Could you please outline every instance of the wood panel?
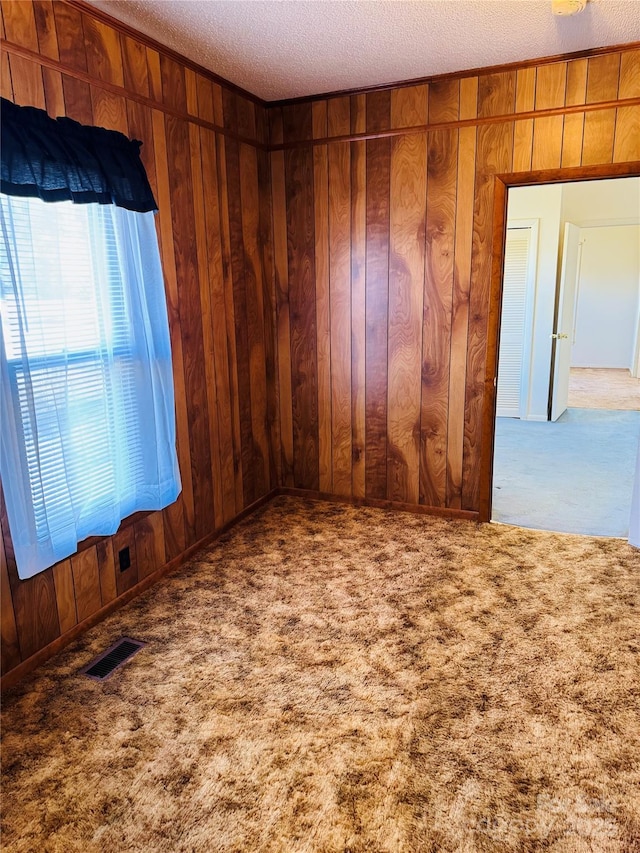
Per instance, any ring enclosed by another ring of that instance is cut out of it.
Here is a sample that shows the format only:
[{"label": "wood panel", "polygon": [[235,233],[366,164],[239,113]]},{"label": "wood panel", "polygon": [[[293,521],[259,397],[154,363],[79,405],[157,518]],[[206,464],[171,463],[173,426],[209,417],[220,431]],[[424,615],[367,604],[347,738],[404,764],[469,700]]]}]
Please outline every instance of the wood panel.
[{"label": "wood panel", "polygon": [[458,130],[441,130],[428,134],[426,248],[422,342],[420,448],[420,503],[432,506],[447,506],[447,439],[449,396],[449,381],[453,295],[455,219],[456,203]]},{"label": "wood panel", "polygon": [[[336,241],[338,214],[346,204],[345,171],[338,166],[350,116],[351,150],[350,250],[352,499],[358,497],[361,460],[359,435],[364,434],[364,496],[368,500],[454,512],[480,513],[480,460],[485,458],[493,423],[485,417],[487,390],[494,378],[487,375],[487,341],[491,275],[499,247],[494,245],[495,176],[507,173],[553,175],[561,168],[639,160],[640,106],[617,100],[639,98],[638,47],[596,55],[535,63],[366,93],[320,99],[273,109],[271,142],[290,144],[284,156],[293,160],[313,156],[312,186],[290,187],[285,200],[290,259],[301,254],[315,227],[315,300],[319,442],[315,460],[319,466],[322,492],[345,498],[341,467],[336,484],[336,447],[347,411],[343,397],[348,354],[333,297],[345,301],[331,280],[327,300],[327,278],[339,276],[334,265],[344,243]],[[291,366],[292,398],[297,394],[298,370],[308,371],[284,336],[278,337],[279,356]],[[289,265],[288,293],[300,287],[298,267]],[[361,190],[356,145],[364,148],[364,199]],[[360,275],[362,205],[364,209],[364,289]],[[288,418],[292,413],[281,387],[281,412]],[[306,204],[313,206],[308,221],[299,214]],[[377,136],[363,141],[352,138],[363,132]],[[305,141],[317,140],[311,156]],[[274,209],[274,229],[283,213]],[[284,132],[280,136],[279,119],[284,116]],[[307,446],[316,447],[313,433]]]},{"label": "wood panel", "polygon": [[100,589],[98,563],[95,545],[80,552],[71,558],[71,565],[78,620],[82,621],[100,609],[102,603]]},{"label": "wood panel", "polygon": [[462,506],[462,484],[465,416],[466,360],[469,325],[469,297],[471,282],[476,145],[476,127],[459,129],[457,160],[457,191],[455,217],[454,273],[451,323],[451,347],[449,371],[449,390],[447,434],[447,506],[458,511]]},{"label": "wood panel", "polygon": [[[278,363],[279,414],[280,420],[281,456],[281,485],[293,488],[294,483],[293,468],[293,429],[290,310],[289,300],[288,245],[288,234],[284,152],[276,151],[271,156],[272,202],[274,246],[274,269],[277,315],[276,336]],[[322,338],[323,343],[328,337],[327,335]]]},{"label": "wood panel", "polygon": [[70,560],[65,560],[53,567],[54,584],[56,593],[57,608],[61,633],[68,631],[78,622],[77,607],[75,592],[74,579],[72,570]]},{"label": "wood panel", "polygon": [[[329,257],[329,165],[326,145],[315,146],[313,151],[314,165],[315,288],[316,300],[318,411],[318,442],[319,490],[329,494],[333,489],[332,414],[331,374],[330,264]],[[321,109],[314,109],[314,135],[326,136],[327,120],[326,102],[321,102]]]},{"label": "wood panel", "polygon": [[21,656],[13,602],[4,545],[4,539],[0,535],[0,639],[1,669],[2,675],[11,670],[21,662]]},{"label": "wood panel", "polygon": [[425,218],[427,147],[425,134],[411,134],[393,139],[391,148],[390,205],[388,354],[388,398],[387,491],[389,499],[407,503],[419,503],[420,409],[422,325],[423,317],[423,290],[425,255]]},{"label": "wood panel", "polygon": [[482,415],[484,399],[484,375],[486,360],[486,320],[488,313],[490,278],[493,245],[493,204],[494,174],[510,172],[513,147],[513,124],[479,125],[477,138],[471,278],[469,300],[469,323],[466,358],[465,423],[463,461],[462,509],[476,509],[479,505],[479,470],[477,462],[481,451],[482,435]]},{"label": "wood panel", "polygon": [[[267,417],[266,353],[264,319],[265,308],[264,303],[265,282],[262,261],[262,244],[260,230],[260,210],[258,166],[257,150],[243,142],[240,146],[240,180],[242,207],[242,236],[244,249],[245,271],[247,348],[249,359],[249,383],[251,399],[251,419],[250,423],[252,450],[250,466],[254,476],[253,501],[271,489],[269,455],[269,431]],[[255,134],[247,120],[244,131]]]},{"label": "wood panel", "polygon": [[[50,115],[66,115],[86,124],[99,124],[143,140],[141,155],[160,209],[156,221],[164,272],[173,359],[181,496],[172,506],[123,524],[116,535],[83,544],[78,553],[28,581],[18,580],[6,515],[2,525],[0,577],[2,584],[2,657],[3,675],[101,611],[188,549],[235,519],[254,500],[264,496],[278,481],[277,458],[280,453],[278,378],[276,368],[276,348],[270,171],[266,154],[247,144],[227,152],[223,135],[195,124],[201,119],[222,126],[226,102],[230,123],[250,139],[264,133],[265,117],[250,100],[228,93],[226,88],[103,20],[64,2],[1,3],[7,39],[66,67],[68,73],[8,51],[2,50],[2,95],[47,110]],[[132,567],[120,572],[118,554],[122,547],[129,547]],[[166,112],[163,106],[186,113],[184,119]],[[242,276],[233,280],[233,263],[242,267]],[[251,401],[251,409],[241,407],[242,391]],[[283,280],[287,278],[286,230]],[[140,98],[157,100],[157,111]],[[245,495],[243,480],[251,481]],[[187,109],[195,121],[187,121]]]},{"label": "wood panel", "polygon": [[[365,276],[365,497],[384,499],[387,494],[387,415],[389,267],[390,188],[391,141],[383,138],[366,142],[366,241]],[[390,96],[387,91],[367,97],[367,130],[374,131],[388,126],[390,119]]]},{"label": "wood panel", "polygon": [[[43,56],[45,64],[2,50],[2,95],[83,121],[120,129],[143,140],[142,157],[159,205],[158,223],[173,355],[181,497],[169,508],[136,521],[30,581],[18,581],[6,517],[2,524],[3,673],[27,659],[90,614],[94,614],[203,537],[227,523],[275,485],[441,511],[480,510],[479,463],[487,438],[484,420],[489,291],[493,251],[494,176],[500,173],[638,160],[639,106],[615,100],[639,98],[638,47],[417,84],[264,109],[159,48],[60,0],[16,3],[1,1],[6,39]],[[267,153],[194,123],[201,120],[264,141],[294,146]],[[383,134],[392,128],[401,135],[348,142],[331,138],[363,133]],[[133,568],[120,574],[117,553],[123,543],[131,547]],[[461,127],[440,129],[433,125],[462,121]],[[411,134],[409,129],[429,122],[429,129]]]},{"label": "wood panel", "polygon": [[[252,503],[256,497],[256,478],[258,471],[254,464],[254,448],[252,430],[252,408],[249,345],[247,318],[247,286],[245,266],[241,201],[241,186],[239,144],[234,140],[227,140],[225,144],[227,185],[228,189],[227,202],[229,214],[229,231],[235,329],[235,342],[237,357],[237,381],[240,423],[243,493],[243,500],[247,503]],[[230,112],[225,101],[225,122]],[[229,119],[230,128],[235,123],[235,119]]]},{"label": "wood panel", "polygon": [[[330,334],[331,410],[331,451],[332,491],[339,495],[350,495],[352,475],[351,376],[351,252],[350,239],[351,209],[350,186],[351,182],[350,163],[350,143],[344,142],[330,145],[328,163],[329,184],[331,188],[328,207],[329,219],[329,278]],[[330,128],[332,112],[330,108],[329,112]]]},{"label": "wood panel", "polygon": [[[351,146],[351,364],[352,480],[352,495],[357,498],[364,498],[366,491],[366,281],[366,142],[354,142]],[[352,104],[352,125],[358,132],[365,129],[364,96]]]},{"label": "wood panel", "polygon": [[299,488],[318,489],[319,481],[318,454],[318,417],[316,325],[314,205],[313,194],[313,153],[308,147],[302,147],[285,151],[285,181],[287,204],[287,233],[290,327],[293,449],[293,485]]},{"label": "wood panel", "polygon": [[[521,171],[530,170],[532,154],[534,123],[532,118],[514,122],[514,141],[513,164],[514,169]],[[536,93],[536,68],[518,69],[516,80],[516,112],[528,112],[534,109]]]},{"label": "wood panel", "polygon": [[[584,113],[572,113],[564,116],[562,156],[561,161],[562,167],[572,167],[580,165],[582,157],[582,150],[584,119]],[[569,106],[586,103],[587,59],[568,61],[567,66],[566,103]]]}]

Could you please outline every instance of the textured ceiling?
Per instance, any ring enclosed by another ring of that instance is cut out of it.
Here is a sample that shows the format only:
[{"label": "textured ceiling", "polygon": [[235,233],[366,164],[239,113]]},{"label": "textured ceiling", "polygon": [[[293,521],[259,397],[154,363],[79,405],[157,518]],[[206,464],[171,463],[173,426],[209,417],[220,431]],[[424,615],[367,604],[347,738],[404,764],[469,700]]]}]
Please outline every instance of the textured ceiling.
[{"label": "textured ceiling", "polygon": [[403,80],[640,40],[640,0],[590,0],[584,12],[568,18],[551,14],[551,0],[92,0],[92,4],[230,81],[269,101],[352,88],[363,88]]}]

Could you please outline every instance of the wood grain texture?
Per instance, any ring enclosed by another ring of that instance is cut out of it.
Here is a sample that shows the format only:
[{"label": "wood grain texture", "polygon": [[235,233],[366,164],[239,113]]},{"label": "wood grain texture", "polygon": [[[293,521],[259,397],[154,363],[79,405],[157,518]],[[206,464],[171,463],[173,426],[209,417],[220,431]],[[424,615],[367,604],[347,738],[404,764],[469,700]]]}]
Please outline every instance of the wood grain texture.
[{"label": "wood grain texture", "polygon": [[10,2],[3,3],[2,14],[4,29],[7,40],[24,46],[35,52],[39,51],[38,33],[36,26],[36,16],[34,10],[34,5],[30,2]]},{"label": "wood grain texture", "polygon": [[617,109],[613,162],[618,163],[640,159],[640,107],[622,107]]},{"label": "wood grain texture", "polygon": [[3,675],[17,666],[21,661],[21,656],[14,610],[3,539],[0,534],[0,639],[1,671]]},{"label": "wood grain texture", "polygon": [[[462,509],[478,508],[479,502],[479,471],[477,463],[481,449],[486,357],[486,323],[488,310],[493,242],[493,195],[495,174],[509,172],[512,164],[513,138],[513,124],[478,126],[472,257],[467,352],[462,499]],[[504,83],[509,88],[508,78]]]},{"label": "wood grain texture", "polygon": [[[33,5],[34,14],[38,39],[38,52],[44,56],[55,60],[59,59],[58,41],[54,14],[53,3],[51,0],[37,0]],[[29,4],[22,4],[26,6]]]},{"label": "wood grain texture", "polygon": [[427,167],[427,211],[425,245],[426,250],[422,342],[420,442],[420,503],[435,506],[447,506],[447,438],[449,399],[449,383],[453,297],[458,130],[433,131],[428,136]]},{"label": "wood grain texture", "polygon": [[[77,632],[78,624],[128,595],[135,585],[188,552],[190,543],[201,541],[238,517],[248,504],[243,493],[242,434],[250,435],[251,466],[248,472],[262,494],[279,480],[276,458],[280,453],[278,378],[276,353],[271,198],[271,178],[266,154],[248,146],[242,148],[242,162],[228,179],[223,136],[196,124],[201,120],[223,126],[225,98],[234,126],[254,139],[265,132],[266,112],[242,97],[229,98],[223,87],[125,31],[120,31],[86,9],[48,0],[15,3],[2,1],[3,37],[35,54],[31,57],[2,51],[2,94],[21,103],[46,108],[50,115],[66,115],[85,124],[99,124],[143,140],[141,155],[160,209],[156,221],[161,251],[172,346],[181,495],[174,505],[124,524],[117,535],[82,544],[79,553],[29,581],[18,581],[8,525],[2,525],[2,629],[4,673]],[[247,421],[240,407],[238,364],[247,364],[252,408]],[[248,283],[235,290],[232,273],[232,247],[248,272]],[[192,113],[193,122],[152,109],[146,98],[158,101],[159,106]],[[124,546],[130,547],[132,567],[120,574],[117,553]],[[237,335],[236,312],[248,325],[247,339]],[[283,286],[287,278],[286,222],[285,226]],[[261,475],[253,465],[257,446],[262,462]],[[60,60],[69,74],[50,66]]]},{"label": "wood grain texture", "polygon": [[[270,488],[276,488],[281,480],[279,405],[279,391],[277,383],[276,317],[276,291],[274,267],[273,218],[271,204],[271,175],[270,158],[267,151],[258,148],[256,153],[257,159],[258,189],[258,240],[263,290],[262,302],[263,306],[264,346],[266,393],[266,430],[269,459],[268,465]],[[266,111],[256,105],[256,115],[258,140],[266,142],[268,133]]]},{"label": "wood grain texture", "polygon": [[[366,493],[366,142],[353,142],[351,146],[351,384],[352,464],[352,495],[357,498],[364,498]],[[352,120],[359,105],[352,105]],[[365,118],[363,109],[362,114],[363,123]]]},{"label": "wood grain texture", "polygon": [[78,621],[81,621],[100,609],[102,603],[101,598],[97,556],[95,547],[90,547],[78,553],[71,558],[71,567],[73,575]]},{"label": "wood grain texture", "polygon": [[[206,192],[206,176],[217,177],[217,152],[214,134],[201,128],[200,134],[203,176],[203,194],[208,272],[206,286],[209,292],[208,302],[210,332],[207,330],[207,338],[213,348],[213,362],[207,363],[208,377],[208,393],[215,397],[218,425],[218,444],[211,446],[212,457],[218,456],[221,482],[222,516],[224,524],[236,515],[236,497],[234,463],[233,421],[227,329],[220,217],[220,204],[218,192]],[[211,384],[215,380],[215,395]],[[203,315],[203,325],[208,321]]]},{"label": "wood grain texture", "polygon": [[560,167],[563,141],[564,116],[550,116],[534,120],[532,170],[552,169]]},{"label": "wood grain texture", "polygon": [[236,510],[244,505],[243,488],[243,467],[241,421],[239,394],[234,293],[234,283],[232,271],[232,257],[230,223],[229,191],[227,178],[226,153],[225,139],[217,134],[216,139],[216,152],[218,172],[218,186],[220,213],[220,227],[223,268],[223,284],[229,377],[230,407],[233,447],[233,466]]},{"label": "wood grain texture", "polygon": [[176,502],[164,510],[165,547],[168,559],[172,559],[186,549],[185,504],[188,508],[189,516],[193,517],[193,490],[192,486],[189,444],[189,430],[185,394],[180,392],[184,385],[184,373],[178,283],[172,225],[166,133],[164,117],[160,112],[154,110],[152,116],[153,137],[157,180],[157,193],[156,198],[159,208],[157,222],[161,243],[172,353],[174,383],[176,398],[176,417],[177,451],[182,489]]},{"label": "wood grain texture", "polygon": [[[190,156],[193,193],[192,192],[196,241],[198,284],[202,322],[203,359],[209,432],[208,437],[210,451],[213,504],[215,527],[219,529],[223,523],[223,507],[222,484],[220,461],[220,435],[218,415],[217,393],[209,280],[210,271],[209,266],[203,183],[203,160],[200,129],[192,123],[189,127]],[[148,573],[156,569],[156,565]]]},{"label": "wood grain texture", "polygon": [[586,103],[593,103],[615,99],[618,95],[620,74],[621,56],[618,52],[590,58],[587,63]]},{"label": "wood grain texture", "polygon": [[75,595],[74,580],[70,560],[65,560],[53,567],[54,584],[55,588],[60,629],[61,633],[71,630],[78,620]]},{"label": "wood grain texture", "polygon": [[83,28],[87,61],[87,70],[95,79],[119,86],[124,86],[124,76],[119,33],[112,28],[88,15],[83,15]]},{"label": "wood grain texture", "polygon": [[327,103],[327,110],[328,132],[329,137],[336,136],[349,135],[351,126],[350,113],[350,99],[347,95],[342,97],[330,98]]},{"label": "wood grain texture", "polygon": [[190,164],[189,133],[186,122],[166,116],[167,153],[171,166],[169,173],[169,185],[176,273],[180,288],[180,325],[182,336],[183,366],[183,382],[176,393],[186,396],[189,439],[192,492],[192,501],[185,504],[185,518],[187,547],[204,536],[206,532],[214,527],[210,444],[202,325],[193,204],[193,190]]},{"label": "wood grain texture", "polygon": [[616,110],[610,109],[585,114],[582,151],[582,165],[585,166],[612,162],[616,117]]},{"label": "wood grain texture", "polygon": [[45,95],[41,65],[16,55],[10,55],[9,62],[14,98],[22,105],[46,109]]},{"label": "wood grain texture", "polygon": [[42,70],[46,107],[47,112],[50,117],[54,118],[65,115],[65,107],[64,92],[62,82],[62,75],[57,71],[43,67]]},{"label": "wood grain texture", "polygon": [[447,432],[447,506],[459,510],[462,505],[462,484],[465,416],[466,360],[469,325],[469,297],[471,282],[476,146],[476,128],[461,128],[459,132],[457,159],[457,191],[455,215],[455,236],[454,269],[451,324],[451,350],[449,372],[449,394]]},{"label": "wood grain texture", "polygon": [[274,269],[277,315],[276,332],[278,363],[279,414],[280,420],[281,454],[281,484],[293,487],[293,443],[291,351],[287,232],[288,228],[287,224],[284,152],[278,151],[271,154],[271,167],[274,255]]},{"label": "wood grain texture", "polygon": [[[135,526],[131,525],[118,531],[113,538],[112,542],[114,569],[116,577],[116,583],[118,596],[122,595],[127,591],[135,586],[138,581],[138,565],[137,560]],[[129,549],[130,567],[124,570],[120,569],[120,552],[124,549]]]},{"label": "wood grain texture", "polygon": [[390,187],[391,144],[389,138],[366,142],[366,242],[365,275],[365,483],[366,497],[384,499],[387,493],[387,403],[388,355],[389,265]]},{"label": "wood grain texture", "polygon": [[[429,88],[427,84],[391,90],[391,128],[406,128],[419,126],[427,123],[428,115],[428,106]],[[437,93],[433,98],[437,98]]]},{"label": "wood grain texture", "polygon": [[163,517],[161,512],[156,512],[150,514],[135,524],[134,531],[138,576],[139,581],[145,578],[164,565],[166,560],[164,544]]},{"label": "wood grain texture", "polygon": [[187,109],[185,74],[185,69],[176,62],[163,54],[160,57],[160,67],[162,86],[162,101],[172,108],[186,113]]},{"label": "wood grain texture", "polygon": [[[58,42],[59,57],[61,61],[72,68],[87,72],[87,58],[84,44],[83,17],[77,9],[59,0],[54,0],[53,4],[55,24]],[[28,2],[15,4],[3,2],[3,12],[7,5],[28,5]]]},{"label": "wood grain texture", "polygon": [[4,50],[0,50],[0,96],[9,100],[13,100],[14,98],[13,87],[11,77],[11,72],[8,53]]},{"label": "wood grain texture", "polygon": [[618,91],[618,97],[621,99],[640,97],[640,49],[627,50],[621,55],[620,66],[620,71]]},{"label": "wood grain texture", "polygon": [[558,62],[553,64],[543,65],[537,67],[535,95],[535,109],[539,110],[562,106],[565,102],[565,98],[567,79],[567,63]]},{"label": "wood grain texture", "polygon": [[350,253],[351,198],[350,145],[347,141],[330,145],[328,159],[330,192],[329,197],[329,245],[331,389],[331,425],[332,491],[339,495],[350,495],[352,474],[351,375],[351,274]]},{"label": "wood grain texture", "polygon": [[[563,138],[564,117],[560,115],[534,119],[532,166],[534,170],[560,167]],[[537,69],[535,97],[535,110],[558,107],[564,104],[566,91],[567,63],[554,63],[547,65],[542,65]]]},{"label": "wood grain texture", "polygon": [[411,134],[393,140],[391,148],[390,231],[389,249],[388,392],[387,499],[410,503],[419,503],[420,406],[424,266],[425,262],[425,218],[427,147],[425,134]]},{"label": "wood grain texture", "polygon": [[480,75],[478,87],[478,116],[483,117],[499,115],[507,115],[513,112],[515,104],[516,71],[505,71]]},{"label": "wood grain texture", "polygon": [[[26,660],[42,648],[53,642],[60,632],[56,595],[52,571],[50,569],[25,581],[12,581],[10,574],[11,592],[21,657]],[[86,601],[87,597],[85,588],[82,601]]]},{"label": "wood grain texture", "polygon": [[[329,236],[329,167],[327,145],[314,146],[314,197],[315,257],[317,352],[319,471],[319,490],[329,492],[333,491],[332,414],[331,375],[331,342]],[[325,105],[324,110],[314,110],[314,130],[326,137],[326,103],[320,102]]]},{"label": "wood grain texture", "polygon": [[267,398],[264,291],[266,286],[261,253],[259,181],[257,152],[255,148],[244,143],[239,146],[240,180],[242,207],[242,234],[245,266],[247,349],[249,361],[249,382],[251,398],[251,433],[252,449],[251,468],[254,473],[255,489],[251,503],[271,490],[270,474],[269,427],[267,417]]},{"label": "wood grain texture", "polygon": [[[573,113],[564,116],[561,167],[574,167],[580,165],[582,157],[582,147],[584,123],[584,113]],[[571,106],[585,103],[586,97],[587,69],[588,64],[586,59],[569,61],[567,65],[566,104]]]},{"label": "wood grain texture", "polygon": [[96,552],[98,564],[99,578],[101,599],[103,607],[117,598],[118,594],[116,579],[116,568],[113,556],[113,542],[111,538],[105,538],[98,542],[96,546]]},{"label": "wood grain texture", "polygon": [[287,203],[287,232],[290,326],[293,448],[293,474],[294,486],[300,488],[317,489],[319,481],[318,456],[318,432],[315,265],[314,207],[313,196],[313,153],[307,147],[285,151],[285,180]]},{"label": "wood grain texture", "polygon": [[[0,2],[7,39],[41,54],[44,62],[2,51],[2,94],[83,121],[120,129],[143,140],[142,157],[161,211],[156,219],[163,263],[173,356],[179,460],[183,490],[175,504],[85,548],[70,560],[30,581],[18,582],[9,532],[3,523],[3,667],[10,670],[78,628],[72,617],[114,604],[129,593],[134,572],[118,578],[117,545],[133,544],[137,577],[143,581],[188,551],[188,543],[238,518],[253,496],[276,485],[400,507],[476,515],[480,508],[479,469],[487,439],[489,281],[495,260],[492,215],[495,175],[511,171],[559,179],[558,168],[638,160],[639,108],[615,100],[640,96],[637,47],[582,58],[571,58],[364,93],[350,94],[265,109],[131,33],[64,2]],[[264,142],[296,146],[267,154],[196,123],[204,121]],[[324,141],[329,136],[386,132],[399,127],[401,136],[353,142]],[[464,121],[466,126],[410,135],[401,131],[417,124]],[[606,103],[607,109],[535,117],[524,113]],[[147,96],[163,110],[185,111],[182,119],[151,108]],[[73,73],[51,67],[59,58]]]},{"label": "wood grain texture", "polygon": [[[243,502],[252,503],[258,493],[256,478],[259,474],[258,467],[254,465],[254,448],[252,428],[252,408],[248,330],[247,321],[247,290],[242,223],[240,162],[239,155],[239,142],[228,139],[225,143],[226,163],[227,204],[229,217],[230,256],[233,292],[238,399],[239,407],[241,447],[243,495]],[[233,126],[235,119],[228,118],[227,103],[225,99],[225,121],[229,120],[229,127]]]},{"label": "wood grain texture", "polygon": [[459,115],[460,81],[454,78],[431,82],[429,87],[428,106],[428,121],[432,124],[457,120]]},{"label": "wood grain texture", "polygon": [[147,53],[144,45],[129,36],[121,34],[121,50],[124,86],[130,91],[145,97],[150,97],[149,74],[147,60]]}]

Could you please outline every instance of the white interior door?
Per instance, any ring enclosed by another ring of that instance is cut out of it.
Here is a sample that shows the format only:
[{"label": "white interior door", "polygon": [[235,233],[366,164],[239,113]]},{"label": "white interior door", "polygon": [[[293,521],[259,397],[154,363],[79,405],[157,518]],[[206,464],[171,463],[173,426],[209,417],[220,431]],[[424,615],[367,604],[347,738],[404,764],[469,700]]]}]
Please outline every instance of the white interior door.
[{"label": "white interior door", "polygon": [[581,246],[580,241],[580,228],[567,222],[565,226],[562,262],[558,300],[558,308],[556,328],[553,338],[553,372],[551,406],[551,420],[556,421],[568,407],[568,399],[571,356],[575,324],[575,308],[580,267]]},{"label": "white interior door", "polygon": [[530,224],[509,225],[506,234],[497,387],[496,413],[498,417],[526,418],[529,380],[531,309],[535,286],[535,263],[538,223],[532,220]]}]

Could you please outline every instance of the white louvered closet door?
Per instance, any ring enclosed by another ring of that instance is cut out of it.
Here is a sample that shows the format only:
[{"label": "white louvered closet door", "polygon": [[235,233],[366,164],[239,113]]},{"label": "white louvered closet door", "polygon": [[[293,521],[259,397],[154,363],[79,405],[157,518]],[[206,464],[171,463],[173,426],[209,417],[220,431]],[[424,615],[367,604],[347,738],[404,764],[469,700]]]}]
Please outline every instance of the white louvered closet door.
[{"label": "white louvered closet door", "polygon": [[497,390],[497,417],[521,417],[526,414],[522,411],[526,391],[523,387],[523,363],[529,258],[531,239],[531,227],[508,228],[506,237],[499,359]]}]

